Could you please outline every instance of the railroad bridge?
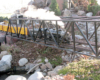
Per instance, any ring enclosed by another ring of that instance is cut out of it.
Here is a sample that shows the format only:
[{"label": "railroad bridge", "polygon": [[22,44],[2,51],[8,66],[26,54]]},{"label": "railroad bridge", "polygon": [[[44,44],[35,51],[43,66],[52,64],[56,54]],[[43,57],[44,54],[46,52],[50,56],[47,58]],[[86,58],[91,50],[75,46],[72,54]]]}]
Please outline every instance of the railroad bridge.
[{"label": "railroad bridge", "polygon": [[[5,36],[10,35],[12,36],[10,37],[18,38],[18,39],[27,41],[42,45],[49,47],[55,48],[67,51],[67,50],[72,52],[72,55],[74,55],[78,53],[78,54],[82,54],[85,55],[99,58],[99,50],[100,44],[98,40],[99,36],[97,35],[100,24],[100,20],[98,16],[92,17],[88,17],[85,16],[81,17],[62,17],[62,20],[47,20],[33,19],[22,18],[12,19],[9,20],[9,24],[6,26],[4,25],[0,26],[0,30],[6,32]],[[94,30],[91,35],[90,33],[89,35],[89,30],[88,25],[91,21],[94,25]],[[85,32],[83,32],[82,27],[81,29],[79,25],[78,24],[79,22],[84,23],[86,25],[85,28]],[[67,24],[65,26],[63,29],[60,29],[58,24],[59,24],[60,21],[61,21]],[[84,37],[83,38],[82,40],[77,40],[75,37],[76,34],[79,34]],[[19,20],[21,24],[17,25],[19,24],[12,24],[13,19],[14,20]],[[85,54],[81,52],[83,51],[88,51],[91,53],[89,54]],[[30,20],[30,24],[25,25],[25,21],[28,21],[26,20]],[[71,35],[72,37],[70,40],[68,33],[68,31]],[[36,26],[35,24],[38,22],[41,25]],[[52,24],[52,22],[55,22],[55,24]],[[31,25],[31,29],[30,27],[29,25]],[[90,39],[95,39],[93,40]],[[64,32],[62,32],[63,30]],[[63,33],[63,35],[61,34]]]}]

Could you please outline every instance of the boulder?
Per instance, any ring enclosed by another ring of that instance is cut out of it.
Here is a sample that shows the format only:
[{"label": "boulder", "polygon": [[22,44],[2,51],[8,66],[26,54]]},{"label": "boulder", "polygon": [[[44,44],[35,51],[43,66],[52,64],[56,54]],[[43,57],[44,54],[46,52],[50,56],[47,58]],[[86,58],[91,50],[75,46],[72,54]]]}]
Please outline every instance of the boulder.
[{"label": "boulder", "polygon": [[52,70],[55,71],[58,73],[59,70],[63,69],[63,66],[61,64],[60,66],[57,66]]},{"label": "boulder", "polygon": [[34,3],[37,8],[41,8],[45,6],[44,3],[44,1],[42,0],[34,0]]},{"label": "boulder", "polygon": [[53,68],[51,64],[52,63],[47,62],[49,63],[46,63],[45,65],[47,68],[52,70]]},{"label": "boulder", "polygon": [[2,61],[6,62],[9,66],[10,67],[11,67],[12,55],[4,55],[1,60]]},{"label": "boulder", "polygon": [[5,35],[0,33],[0,41],[1,43],[5,42]]},{"label": "boulder", "polygon": [[48,11],[51,9],[48,7],[43,8]]},{"label": "boulder", "polygon": [[71,16],[71,12],[69,10],[65,9],[64,12],[63,17],[70,17]]},{"label": "boulder", "polygon": [[5,80],[28,80],[24,77],[19,75],[12,75],[8,76]]},{"label": "boulder", "polygon": [[48,59],[46,57],[44,61],[47,63],[48,61]]},{"label": "boulder", "polygon": [[11,68],[10,67],[5,61],[4,61],[0,61],[0,72],[5,71]]},{"label": "boulder", "polygon": [[28,70],[35,66],[35,64],[31,63],[29,63],[25,65],[25,69]]},{"label": "boulder", "polygon": [[80,11],[77,12],[78,16],[86,16],[85,11],[78,10]]},{"label": "boulder", "polygon": [[29,61],[25,58],[21,58],[18,62],[19,66],[23,66]]},{"label": "boulder", "polygon": [[93,13],[91,12],[90,12],[85,15],[88,17],[92,17]]},{"label": "boulder", "polygon": [[28,79],[29,80],[42,80],[44,77],[42,73],[40,72],[35,72],[35,73],[31,75]]},{"label": "boulder", "polygon": [[1,51],[0,56],[1,59],[4,55],[6,55],[10,54],[6,51]]},{"label": "boulder", "polygon": [[46,66],[47,65],[43,64],[40,66],[41,70],[45,70],[46,68]]},{"label": "boulder", "polygon": [[81,40],[79,39],[83,39],[83,36],[79,35],[75,35],[75,38]]},{"label": "boulder", "polygon": [[48,74],[48,76],[56,76],[57,74],[57,72],[55,71],[49,71]]}]

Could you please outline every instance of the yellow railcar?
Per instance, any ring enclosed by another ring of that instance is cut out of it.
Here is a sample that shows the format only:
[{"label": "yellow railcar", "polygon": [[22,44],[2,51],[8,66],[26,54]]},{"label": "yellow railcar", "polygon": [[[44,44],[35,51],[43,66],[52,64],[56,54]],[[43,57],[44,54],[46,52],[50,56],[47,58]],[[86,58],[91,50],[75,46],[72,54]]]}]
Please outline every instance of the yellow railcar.
[{"label": "yellow railcar", "polygon": [[[5,31],[6,33],[7,29],[8,29],[8,33],[9,32],[14,33],[18,34],[16,33],[20,34],[24,35],[28,35],[28,31],[27,27],[23,28],[25,27],[19,27],[13,26],[9,27],[9,30],[8,27],[8,25],[0,25],[0,29],[1,31]],[[20,33],[19,32],[20,30]]]}]

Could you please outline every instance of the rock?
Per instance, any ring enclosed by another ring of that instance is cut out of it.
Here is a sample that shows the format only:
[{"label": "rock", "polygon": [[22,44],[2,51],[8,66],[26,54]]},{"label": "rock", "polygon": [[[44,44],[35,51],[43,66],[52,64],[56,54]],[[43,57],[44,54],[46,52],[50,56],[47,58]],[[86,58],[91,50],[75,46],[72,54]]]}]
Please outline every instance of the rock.
[{"label": "rock", "polygon": [[51,80],[50,76],[46,76],[45,79],[46,80]]},{"label": "rock", "polygon": [[45,73],[41,73],[45,76],[48,74]]},{"label": "rock", "polygon": [[41,70],[45,70],[46,68],[46,66],[47,65],[43,64],[40,66]]},{"label": "rock", "polygon": [[61,65],[62,66],[57,66],[52,70],[57,72],[63,68],[63,66]]},{"label": "rock", "polygon": [[86,16],[85,11],[82,11],[80,10],[76,13],[80,16],[85,16],[85,14]]},{"label": "rock", "polygon": [[51,9],[48,7],[43,8],[48,11]]},{"label": "rock", "polygon": [[0,61],[0,72],[5,71],[11,68],[5,61]]},{"label": "rock", "polygon": [[34,2],[36,7],[39,8],[40,8],[44,7],[44,3],[43,0],[35,0]]},{"label": "rock", "polygon": [[94,13],[90,12],[86,14],[87,17],[91,17],[93,14]]},{"label": "rock", "polygon": [[71,54],[73,51],[73,49],[68,49],[66,52],[69,54]]},{"label": "rock", "polygon": [[25,58],[21,58],[18,63],[19,63],[19,66],[23,66],[29,61]]},{"label": "rock", "polygon": [[5,42],[5,35],[0,33],[0,41],[1,43]]},{"label": "rock", "polygon": [[35,73],[31,75],[28,79],[29,80],[40,80],[44,78],[43,74],[40,72],[35,72]]},{"label": "rock", "polygon": [[65,56],[65,52],[64,52],[60,55]]},{"label": "rock", "polygon": [[32,71],[33,71],[43,63],[38,63],[40,64],[37,64],[28,71],[27,74],[28,74]]},{"label": "rock", "polygon": [[8,76],[5,80],[28,80],[24,77],[19,75],[12,75]]},{"label": "rock", "polygon": [[71,12],[69,10],[65,9],[64,12],[63,17],[70,17],[71,16]]},{"label": "rock", "polygon": [[38,58],[37,63],[41,63],[42,61],[43,60],[39,59]]},{"label": "rock", "polygon": [[57,72],[55,71],[49,71],[48,74],[48,76],[56,76],[57,74]]},{"label": "rock", "polygon": [[75,38],[78,39],[83,39],[83,36],[79,35],[75,35]]},{"label": "rock", "polygon": [[1,60],[2,61],[6,62],[9,66],[10,67],[11,67],[12,55],[4,55]]},{"label": "rock", "polygon": [[53,68],[51,64],[51,62],[50,64],[49,62],[45,64],[46,67],[52,70]]},{"label": "rock", "polygon": [[0,57],[1,59],[4,55],[8,55],[8,52],[6,51],[1,51]]},{"label": "rock", "polygon": [[6,41],[8,44],[12,44],[18,41],[19,39],[14,38],[9,35],[7,36],[6,37]]},{"label": "rock", "polygon": [[46,57],[45,60],[46,64],[48,61],[48,59]]},{"label": "rock", "polygon": [[42,71],[46,73],[47,71],[47,70],[46,68],[45,70]]},{"label": "rock", "polygon": [[35,72],[40,72],[41,70],[39,67],[38,70],[37,68]]},{"label": "rock", "polygon": [[35,66],[35,64],[31,63],[29,63],[25,65],[25,70],[28,70]]},{"label": "rock", "polygon": [[70,62],[69,61],[71,60],[70,55],[64,55],[66,56],[62,56],[62,61]]}]

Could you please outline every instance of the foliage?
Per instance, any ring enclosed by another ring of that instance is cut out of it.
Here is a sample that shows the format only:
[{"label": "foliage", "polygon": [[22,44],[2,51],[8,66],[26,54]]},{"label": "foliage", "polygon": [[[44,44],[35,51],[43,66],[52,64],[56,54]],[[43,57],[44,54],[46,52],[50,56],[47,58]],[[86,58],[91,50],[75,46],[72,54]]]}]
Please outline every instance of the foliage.
[{"label": "foliage", "polygon": [[97,0],[88,0],[89,4],[96,5],[97,5]]},{"label": "foliage", "polygon": [[54,11],[56,16],[57,14],[58,16],[61,15],[61,14],[58,4],[56,0],[52,0],[50,7],[51,11]]},{"label": "foliage", "polygon": [[68,8],[68,4],[66,0],[64,0],[63,7],[63,9]]},{"label": "foliage", "polygon": [[92,5],[94,6],[89,5],[88,8],[88,9],[89,12],[93,12],[94,17],[96,15],[99,10],[100,12],[100,6],[98,5]]},{"label": "foliage", "polygon": [[62,60],[60,56],[58,56],[53,59],[49,59],[49,61],[54,67],[61,64],[62,62]]},{"label": "foliage", "polygon": [[78,62],[69,63],[69,65],[61,70],[60,69],[59,74],[66,74],[75,75],[75,79],[78,80],[91,80],[89,79],[94,80],[99,80],[100,78],[100,60],[82,60]]},{"label": "foliage", "polygon": [[6,17],[0,17],[0,22],[4,22],[2,21],[7,20],[9,19]]}]

